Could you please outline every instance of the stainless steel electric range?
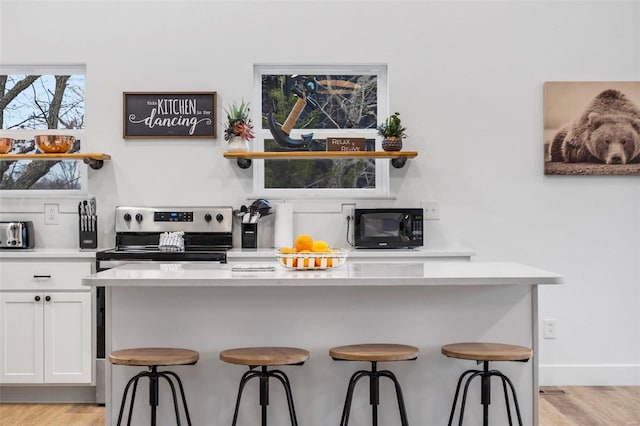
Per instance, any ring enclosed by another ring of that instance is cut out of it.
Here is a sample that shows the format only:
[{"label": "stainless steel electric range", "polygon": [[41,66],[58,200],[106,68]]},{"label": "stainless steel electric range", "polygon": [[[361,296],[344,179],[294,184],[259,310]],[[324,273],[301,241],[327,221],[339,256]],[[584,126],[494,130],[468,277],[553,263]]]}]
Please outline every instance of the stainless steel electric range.
[{"label": "stainless steel electric range", "polygon": [[[100,272],[126,263],[155,262],[206,262],[227,263],[226,251],[232,247],[233,207],[117,207],[115,215],[115,248],[96,253],[96,271]],[[96,402],[104,405],[105,395],[105,288],[97,288],[96,349]],[[164,233],[177,233],[184,243],[176,247],[168,247],[160,243]]]}]

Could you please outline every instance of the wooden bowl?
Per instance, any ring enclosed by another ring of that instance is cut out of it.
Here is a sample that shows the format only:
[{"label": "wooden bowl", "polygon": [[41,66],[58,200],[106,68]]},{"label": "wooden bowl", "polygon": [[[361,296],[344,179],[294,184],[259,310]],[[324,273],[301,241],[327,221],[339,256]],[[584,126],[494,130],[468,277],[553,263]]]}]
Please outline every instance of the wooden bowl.
[{"label": "wooden bowl", "polygon": [[12,148],[13,138],[1,137],[0,140],[0,154],[5,154],[11,151]]},{"label": "wooden bowl", "polygon": [[42,153],[67,153],[72,147],[75,139],[74,136],[66,135],[39,135],[35,137],[35,141],[38,148]]}]

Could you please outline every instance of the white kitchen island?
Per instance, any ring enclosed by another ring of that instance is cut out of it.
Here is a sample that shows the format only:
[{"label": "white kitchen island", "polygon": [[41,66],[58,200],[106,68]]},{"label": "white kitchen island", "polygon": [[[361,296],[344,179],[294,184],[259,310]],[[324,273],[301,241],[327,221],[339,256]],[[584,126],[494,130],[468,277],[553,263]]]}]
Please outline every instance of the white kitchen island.
[{"label": "white kitchen island", "polygon": [[[554,273],[515,263],[455,262],[444,261],[367,263],[348,261],[343,267],[326,271],[292,271],[278,266],[274,272],[233,272],[231,264],[183,263],[154,263],[125,265],[83,278],[83,285],[107,287],[107,351],[133,347],[183,347],[200,351],[200,360],[196,365],[174,368],[183,380],[194,425],[230,425],[239,381],[245,368],[219,361],[218,353],[227,348],[250,346],[295,346],[309,350],[312,358],[302,366],[283,367],[291,379],[299,425],[326,426],[339,424],[347,384],[352,372],[367,366],[363,363],[332,361],[328,354],[329,347],[348,344],[382,342],[411,344],[421,349],[418,360],[380,364],[395,372],[402,385],[410,423],[417,426],[446,424],[458,376],[464,370],[477,367],[474,362],[447,358],[439,353],[442,344],[466,341],[489,341],[531,346],[534,350],[534,358],[527,363],[491,363],[510,377],[517,389],[525,425],[537,425],[537,398],[537,285],[560,284],[563,278]],[[140,367],[107,366],[107,424],[115,424],[124,384]],[[260,424],[260,413],[255,382],[245,388],[238,426]],[[371,425],[367,384],[360,384],[355,390],[350,426]],[[398,412],[392,384],[381,382],[380,425],[398,425]],[[285,397],[275,382],[270,396],[269,425],[286,426],[288,422]],[[479,384],[474,381],[467,405],[465,425],[481,425],[481,407],[479,403]],[[495,425],[507,424],[501,389],[496,381],[490,417]],[[135,412],[136,424],[148,424],[147,386],[139,386]],[[171,423],[172,409],[169,389],[162,387],[158,418]]]}]

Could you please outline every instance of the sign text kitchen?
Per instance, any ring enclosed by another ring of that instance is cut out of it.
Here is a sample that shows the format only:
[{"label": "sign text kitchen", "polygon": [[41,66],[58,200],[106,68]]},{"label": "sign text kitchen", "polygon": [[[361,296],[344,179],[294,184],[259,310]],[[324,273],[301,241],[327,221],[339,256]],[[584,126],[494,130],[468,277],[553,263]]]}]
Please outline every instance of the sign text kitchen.
[{"label": "sign text kitchen", "polygon": [[123,92],[123,138],[216,138],[216,92]]}]

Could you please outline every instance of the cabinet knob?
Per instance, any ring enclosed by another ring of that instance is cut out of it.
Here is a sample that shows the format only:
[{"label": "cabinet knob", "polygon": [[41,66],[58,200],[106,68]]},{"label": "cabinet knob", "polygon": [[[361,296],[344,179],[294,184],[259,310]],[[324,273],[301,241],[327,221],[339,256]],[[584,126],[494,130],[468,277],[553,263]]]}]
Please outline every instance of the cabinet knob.
[{"label": "cabinet knob", "polygon": [[45,296],[45,301],[47,302],[51,301],[51,296],[47,296],[49,295]]},{"label": "cabinet knob", "polygon": [[34,300],[37,302],[39,302],[41,300],[40,296],[35,296]]}]

